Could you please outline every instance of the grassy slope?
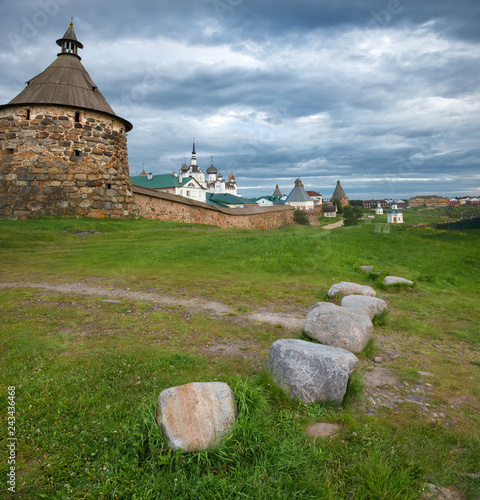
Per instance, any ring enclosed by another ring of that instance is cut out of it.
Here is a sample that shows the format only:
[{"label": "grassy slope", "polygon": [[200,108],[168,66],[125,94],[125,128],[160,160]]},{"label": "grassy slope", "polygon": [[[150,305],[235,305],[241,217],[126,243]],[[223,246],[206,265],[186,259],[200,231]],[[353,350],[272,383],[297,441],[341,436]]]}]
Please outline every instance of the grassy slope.
[{"label": "grassy slope", "polygon": [[[479,481],[467,475],[479,472],[478,413],[473,410],[480,399],[478,358],[471,357],[480,346],[479,317],[478,230],[462,233],[395,227],[387,235],[373,232],[377,221],[329,232],[316,228],[291,227],[269,232],[212,230],[166,223],[141,221],[40,220],[34,221],[0,221],[1,281],[84,281],[142,289],[148,288],[172,295],[202,295],[239,306],[304,307],[324,298],[329,285],[344,279],[373,285],[393,310],[386,325],[376,328],[377,334],[391,339],[412,354],[393,361],[390,367],[414,382],[417,370],[427,369],[444,375],[436,381],[436,397],[444,404],[454,395],[467,397],[473,403],[453,412],[451,427],[416,417],[406,408],[404,414],[381,413],[374,419],[364,416],[355,409],[358,384],[352,384],[346,404],[339,408],[315,404],[307,407],[288,402],[270,386],[264,374],[265,354],[273,341],[291,334],[273,326],[244,324],[237,315],[220,322],[178,307],[163,308],[147,303],[106,304],[97,299],[20,289],[0,292],[2,359],[2,391],[9,385],[17,386],[18,478],[22,498],[100,498],[114,495],[124,498],[416,498],[425,481],[459,487],[473,498],[480,493]],[[241,413],[232,437],[219,450],[191,455],[172,454],[165,446],[154,422],[155,397],[166,387],[193,381],[224,380],[234,387]],[[339,421],[345,425],[338,438],[313,442],[304,437],[303,428],[315,420]],[[379,279],[359,274],[358,265],[372,264],[381,275],[394,274],[415,280],[414,289],[384,290]],[[213,355],[207,345],[229,341],[254,351],[246,357]],[[68,232],[74,229],[96,229],[104,234],[82,239]]]}]

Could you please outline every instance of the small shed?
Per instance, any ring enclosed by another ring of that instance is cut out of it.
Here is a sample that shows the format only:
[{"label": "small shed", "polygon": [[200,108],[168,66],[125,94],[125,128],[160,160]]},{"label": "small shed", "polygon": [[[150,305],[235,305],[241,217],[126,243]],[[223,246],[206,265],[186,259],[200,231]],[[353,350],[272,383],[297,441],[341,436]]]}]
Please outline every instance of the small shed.
[{"label": "small shed", "polygon": [[325,206],[324,204],[323,209],[324,218],[325,217],[336,217],[337,215],[337,207],[334,205],[329,205]]}]

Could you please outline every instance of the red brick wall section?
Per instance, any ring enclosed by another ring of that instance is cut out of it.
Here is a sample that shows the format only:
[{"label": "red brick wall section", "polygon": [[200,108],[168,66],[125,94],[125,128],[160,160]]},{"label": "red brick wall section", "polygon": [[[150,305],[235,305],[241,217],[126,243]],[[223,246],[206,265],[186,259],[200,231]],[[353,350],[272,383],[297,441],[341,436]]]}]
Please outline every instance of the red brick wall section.
[{"label": "red brick wall section", "polygon": [[267,211],[261,213],[236,215],[230,215],[214,209],[205,208],[197,206],[187,205],[173,201],[156,198],[137,193],[136,192],[135,197],[141,216],[149,219],[201,224],[214,225],[224,228],[269,229],[281,227],[286,225],[293,224],[293,209],[289,210]]}]

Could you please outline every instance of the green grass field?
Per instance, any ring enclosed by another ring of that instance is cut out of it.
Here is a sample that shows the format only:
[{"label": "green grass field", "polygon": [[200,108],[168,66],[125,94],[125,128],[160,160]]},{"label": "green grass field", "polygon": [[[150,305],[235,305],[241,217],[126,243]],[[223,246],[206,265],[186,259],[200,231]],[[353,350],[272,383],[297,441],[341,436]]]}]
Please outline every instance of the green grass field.
[{"label": "green grass field", "polygon": [[[293,226],[271,231],[230,230],[152,221],[115,221],[80,219],[0,221],[0,284],[16,283],[0,289],[1,390],[7,402],[8,387],[15,386],[16,488],[18,499],[110,499],[239,499],[407,499],[428,498],[426,483],[449,489],[464,499],[480,497],[480,304],[479,231],[444,231],[426,227],[412,228],[408,225],[446,219],[440,210],[435,218],[417,211],[405,214],[405,225],[377,232],[384,219],[364,220],[360,225],[328,231],[318,227]],[[273,387],[265,372],[268,349],[277,338],[302,337],[302,332],[247,319],[249,314],[264,310],[304,315],[316,301],[325,301],[329,286],[343,280],[371,285],[389,305],[390,313],[376,322],[374,340],[362,355],[342,406],[292,403]],[[164,388],[191,382],[217,380],[227,382],[235,392],[240,414],[233,432],[219,449],[198,453],[173,453],[166,445],[155,422],[156,399]],[[382,365],[414,389],[420,382],[418,371],[432,372],[430,411],[445,414],[437,419],[421,413],[416,404],[404,403],[398,408],[379,407],[374,415],[366,414],[367,390],[362,383],[375,355],[384,356]],[[7,405],[0,417],[2,446],[0,492],[8,499]],[[306,426],[317,421],[341,423],[343,429],[333,437],[313,440],[305,435]],[[175,305],[175,300],[188,299],[220,301],[233,312],[221,316],[193,307]],[[101,294],[85,295],[77,286],[123,291],[120,303],[107,303]],[[416,282],[413,288],[385,288],[381,281],[385,275],[403,276]],[[129,291],[170,296],[172,305],[128,298]],[[358,266],[371,264],[380,275],[364,275]],[[37,284],[64,286],[66,291],[33,287]],[[101,232],[82,238],[75,230]]]}]

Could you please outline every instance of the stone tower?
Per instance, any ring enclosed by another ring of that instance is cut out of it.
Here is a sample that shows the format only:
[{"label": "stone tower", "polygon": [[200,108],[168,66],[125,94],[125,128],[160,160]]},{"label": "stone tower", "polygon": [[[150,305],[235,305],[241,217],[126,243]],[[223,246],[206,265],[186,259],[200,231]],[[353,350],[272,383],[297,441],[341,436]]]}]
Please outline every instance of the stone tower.
[{"label": "stone tower", "polygon": [[87,215],[93,217],[136,217],[138,213],[131,187],[128,162],[126,133],[132,129],[131,123],[115,114],[83,66],[78,51],[84,46],[77,40],[72,22],[63,37],[55,42],[62,48],[56,60],[41,73],[27,82],[27,87],[6,105],[0,106],[0,217],[27,218],[38,216],[64,216]]},{"label": "stone tower", "polygon": [[337,182],[336,187],[332,196],[331,199],[332,203],[335,199],[339,199],[342,207],[347,205],[349,204],[347,195],[345,193],[340,183],[340,180],[337,180]]}]

